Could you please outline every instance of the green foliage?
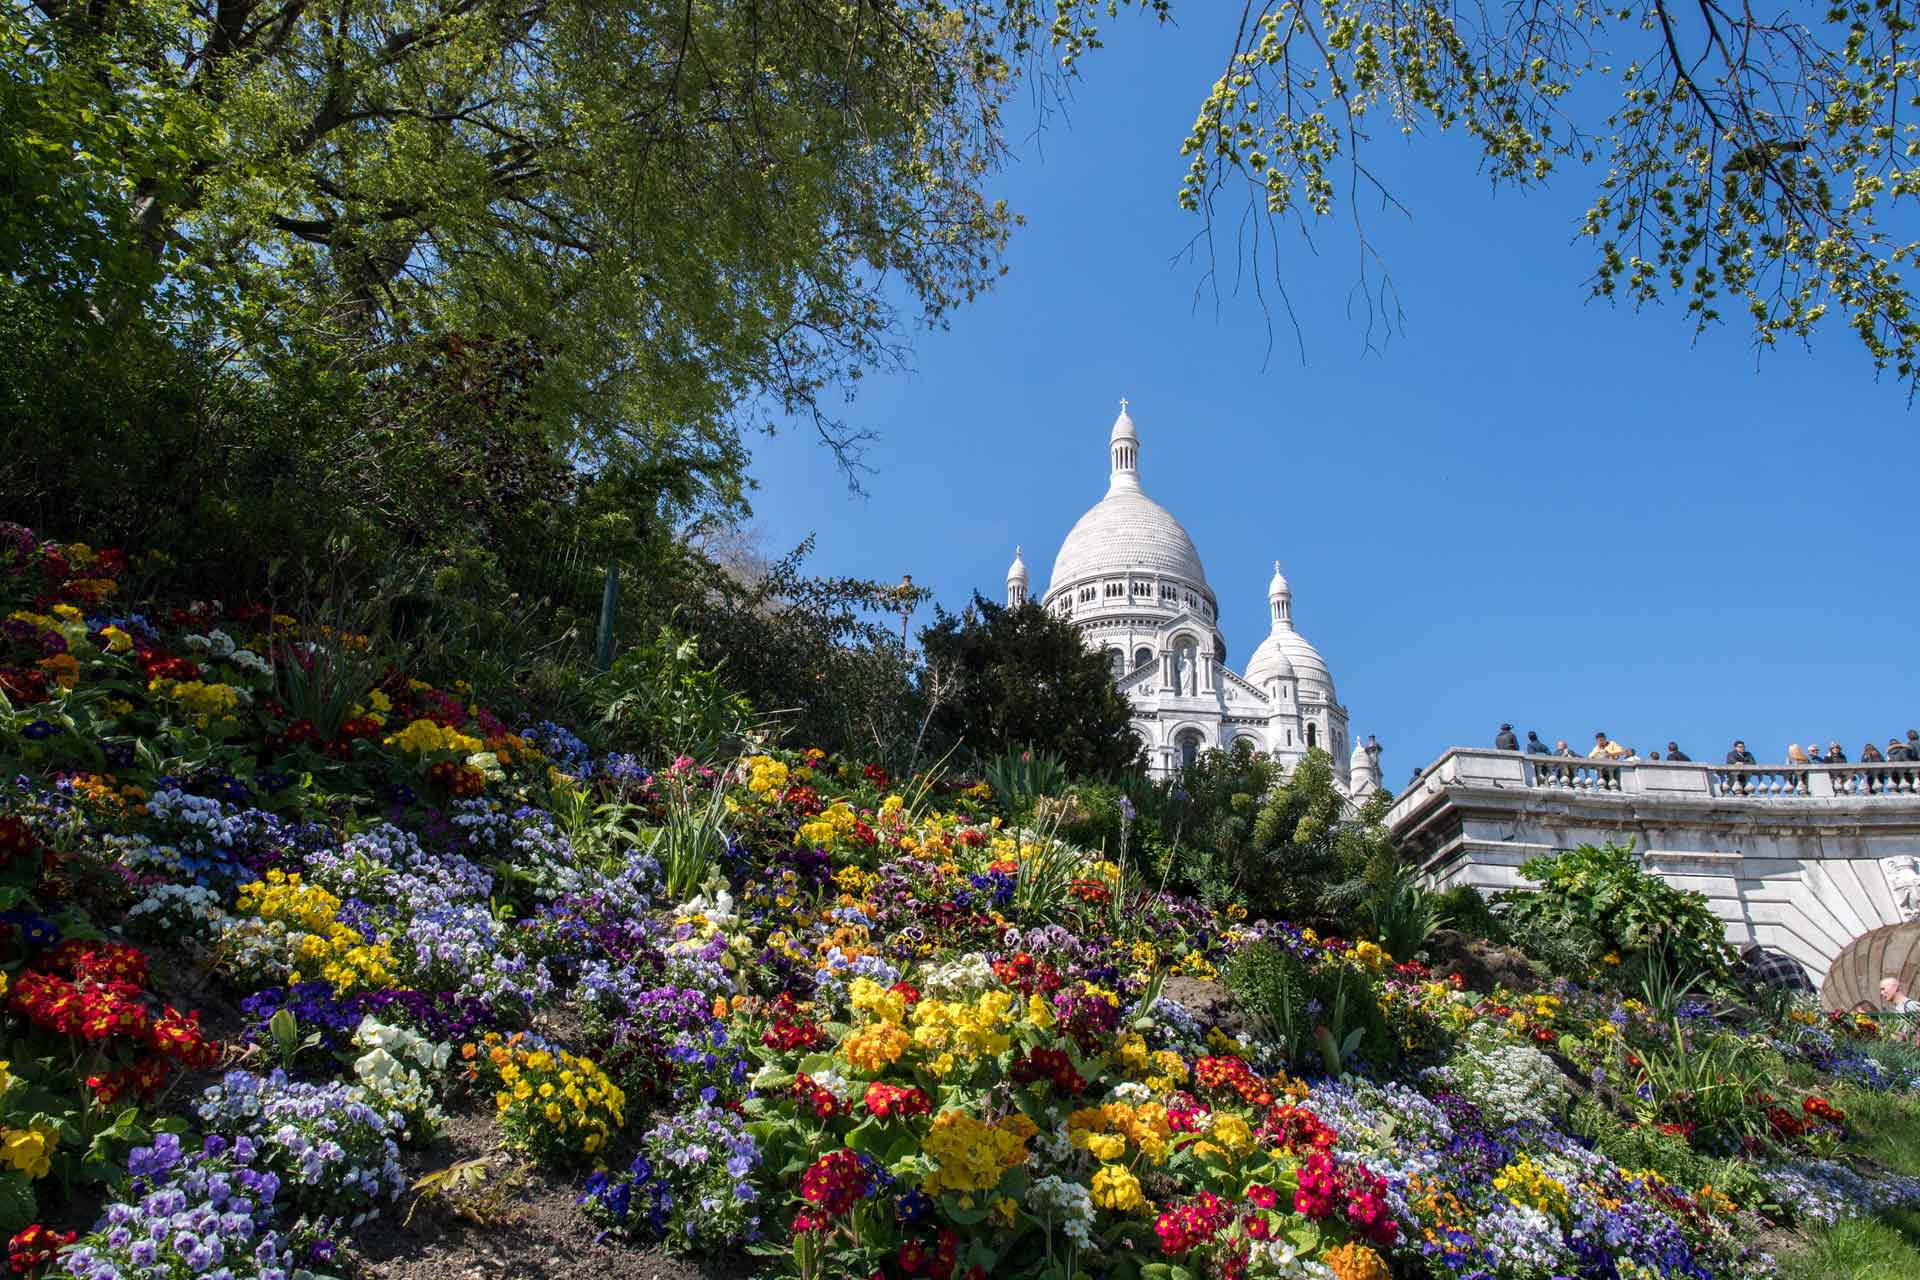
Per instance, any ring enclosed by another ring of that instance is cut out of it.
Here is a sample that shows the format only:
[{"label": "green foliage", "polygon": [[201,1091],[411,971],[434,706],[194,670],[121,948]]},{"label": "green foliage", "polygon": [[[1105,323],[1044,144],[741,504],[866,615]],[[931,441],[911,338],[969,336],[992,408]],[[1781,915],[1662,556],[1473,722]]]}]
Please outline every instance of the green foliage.
[{"label": "green foliage", "polygon": [[1696,1125],[1695,1144],[1707,1148],[1730,1147],[1744,1139],[1763,1139],[1768,1129],[1763,1111],[1752,1104],[1755,1094],[1775,1088],[1786,1078],[1786,1067],[1779,1054],[1758,1041],[1730,1031],[1690,1032],[1676,1019],[1668,1023],[1671,1034],[1641,1052],[1640,1078],[1651,1087],[1650,1097],[1634,1097],[1637,1118],[1644,1124],[1671,1122]]},{"label": "green foliage", "polygon": [[662,879],[668,898],[676,903],[687,900],[703,890],[713,876],[726,846],[727,799],[723,773],[710,785],[701,785],[690,775],[666,784],[666,813],[649,851],[660,866]]},{"label": "green foliage", "polygon": [[1573,1130],[1594,1140],[1596,1148],[1621,1167],[1633,1170],[1652,1169],[1676,1186],[1696,1188],[1711,1186],[1741,1204],[1765,1204],[1769,1198],[1750,1161],[1736,1157],[1708,1155],[1696,1149],[1683,1138],[1663,1132],[1656,1126],[1629,1124],[1591,1094],[1575,1103],[1571,1116]]},{"label": "green foliage", "polygon": [[1307,963],[1276,943],[1257,942],[1240,949],[1223,978],[1256,1030],[1284,1048],[1291,1063],[1302,1064],[1312,1057],[1333,1076],[1358,1051],[1376,1068],[1388,1067],[1399,1058],[1399,1045],[1379,1005],[1373,977],[1357,965],[1335,961]]},{"label": "green foliage", "polygon": [[[1522,866],[1522,873],[1540,888],[1503,894],[1502,911],[1513,937],[1521,946],[1563,972],[1592,969],[1610,953],[1618,953],[1620,972],[1644,978],[1649,964],[1659,966],[1667,982],[1724,975],[1730,958],[1723,925],[1700,893],[1680,890],[1641,869],[1630,847],[1608,844],[1534,858]],[[1636,965],[1634,956],[1643,951],[1653,954]]]},{"label": "green foliage", "polygon": [[995,801],[1009,817],[1019,818],[1030,815],[1038,798],[1060,796],[1066,791],[1068,780],[1067,770],[1061,758],[1046,751],[1029,747],[1000,753],[987,759],[983,769],[984,778],[993,791]]},{"label": "green foliage", "polygon": [[1123,818],[1122,801],[1131,802],[1122,788],[1109,784],[1082,784],[1073,791],[1074,802],[1062,825],[1061,836],[1081,848],[1100,852],[1117,863],[1124,862],[1123,849],[1131,823]]},{"label": "green foliage", "polygon": [[1058,922],[1068,905],[1070,887],[1080,870],[1080,855],[1078,850],[1049,833],[1037,840],[1021,861],[1014,889],[1014,906],[1023,915],[1050,922]]},{"label": "green foliage", "polygon": [[912,657],[899,643],[898,632],[883,619],[895,607],[897,587],[875,581],[808,576],[803,564],[812,547],[811,537],[782,558],[751,569],[727,568],[704,555],[681,548],[662,558],[650,609],[670,609],[677,625],[698,634],[709,651],[726,655],[728,678],[762,715],[777,720],[787,742],[876,761],[897,775],[911,774],[917,761],[935,753],[915,750],[925,713]]},{"label": "green foliage", "polygon": [[1070,775],[1082,778],[1137,766],[1143,752],[1131,725],[1131,707],[1115,688],[1107,659],[1086,646],[1076,627],[1031,603],[1006,609],[977,595],[965,613],[954,615],[937,608],[934,623],[920,632],[929,685],[939,687],[939,697],[930,699],[932,728],[940,738],[984,758],[1021,748],[1058,757]]},{"label": "green foliage", "polygon": [[1920,1213],[1912,1210],[1888,1210],[1874,1219],[1848,1218],[1830,1227],[1814,1227],[1800,1245],[1783,1253],[1778,1274],[1782,1280],[1905,1280],[1920,1272]]},{"label": "green foliage", "polygon": [[1491,905],[1474,885],[1460,884],[1435,895],[1435,905],[1444,925],[1470,937],[1503,944],[1510,940],[1506,924],[1492,909]]},{"label": "green foliage", "polygon": [[722,678],[723,660],[707,665],[702,662],[697,637],[680,635],[663,625],[651,641],[624,652],[597,684],[602,701],[599,719],[617,730],[619,740],[649,761],[663,763],[680,754],[707,761],[735,742],[751,724],[754,708],[746,698],[729,688]]},{"label": "green foliage", "polygon": [[1445,921],[1439,896],[1429,892],[1420,884],[1418,871],[1403,866],[1395,869],[1388,881],[1368,898],[1363,909],[1375,941],[1396,960],[1411,959],[1424,949],[1426,942]]},{"label": "green foliage", "polygon": [[1141,850],[1154,868],[1176,884],[1213,902],[1241,902],[1257,913],[1303,922],[1332,915],[1347,917],[1394,880],[1399,865],[1381,821],[1392,797],[1379,792],[1354,813],[1336,785],[1332,759],[1324,750],[1312,749],[1288,772],[1243,742],[1229,749],[1208,751],[1141,805]]}]

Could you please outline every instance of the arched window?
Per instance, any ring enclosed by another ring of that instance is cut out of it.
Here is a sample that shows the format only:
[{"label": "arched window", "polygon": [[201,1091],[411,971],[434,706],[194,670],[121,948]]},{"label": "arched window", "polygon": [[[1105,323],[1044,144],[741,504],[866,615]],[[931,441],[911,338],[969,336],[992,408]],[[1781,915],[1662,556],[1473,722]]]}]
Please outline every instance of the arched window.
[{"label": "arched window", "polygon": [[1314,748],[1317,744],[1317,726],[1309,721],[1306,726],[1306,744],[1309,749]]},{"label": "arched window", "polygon": [[1116,647],[1108,650],[1108,654],[1113,674],[1118,677],[1125,673],[1125,655],[1123,650]]},{"label": "arched window", "polygon": [[1182,732],[1177,739],[1181,768],[1190,770],[1195,764],[1204,739],[1198,731],[1189,729]]},{"label": "arched window", "polygon": [[1135,668],[1147,665],[1153,660],[1153,654],[1150,648],[1143,646],[1135,650],[1133,659]]}]

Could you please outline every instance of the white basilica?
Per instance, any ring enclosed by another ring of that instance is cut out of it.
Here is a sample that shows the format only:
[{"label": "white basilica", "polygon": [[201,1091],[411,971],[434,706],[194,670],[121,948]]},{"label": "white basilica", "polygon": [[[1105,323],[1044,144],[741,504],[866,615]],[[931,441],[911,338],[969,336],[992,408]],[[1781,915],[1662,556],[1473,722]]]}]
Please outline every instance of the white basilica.
[{"label": "white basilica", "polygon": [[[1228,747],[1241,740],[1289,765],[1317,745],[1332,754],[1339,783],[1356,799],[1379,786],[1379,746],[1350,741],[1347,709],[1338,703],[1330,671],[1316,649],[1294,629],[1291,590],[1277,563],[1268,589],[1271,629],[1240,675],[1229,668],[1217,620],[1217,602],[1191,538],[1174,516],[1146,495],[1140,483],[1140,439],[1123,399],[1109,439],[1110,473],[1107,494],[1078,520],[1061,547],[1040,605],[1076,622],[1089,644],[1107,652],[1156,776],[1167,776],[1208,748]],[[1006,578],[1009,606],[1028,601],[1029,573],[1018,548]]]}]

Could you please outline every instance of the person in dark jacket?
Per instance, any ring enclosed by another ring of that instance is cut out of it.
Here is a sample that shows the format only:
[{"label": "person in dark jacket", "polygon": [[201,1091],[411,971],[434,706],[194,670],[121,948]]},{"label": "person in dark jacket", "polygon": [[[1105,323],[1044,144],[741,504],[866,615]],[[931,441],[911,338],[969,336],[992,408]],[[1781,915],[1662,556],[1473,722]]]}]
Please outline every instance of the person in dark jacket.
[{"label": "person in dark jacket", "polygon": [[1920,761],[1920,729],[1911,729],[1907,731],[1907,744],[1916,761]]},{"label": "person in dark jacket", "polygon": [[1841,746],[1837,741],[1831,741],[1823,759],[1826,764],[1848,763],[1848,757]]},{"label": "person in dark jacket", "polygon": [[1668,762],[1690,762],[1690,757],[1683,753],[1675,741],[1670,740],[1668,744],[1666,758]]},{"label": "person in dark jacket", "polygon": [[1529,731],[1525,749],[1529,754],[1544,755],[1552,754],[1549,748],[1543,741],[1538,738],[1537,731]]},{"label": "person in dark jacket", "polygon": [[1912,762],[1915,758],[1914,749],[1907,743],[1897,738],[1890,738],[1888,744],[1885,755],[1887,760],[1891,762]]},{"label": "person in dark jacket", "polygon": [[1747,749],[1743,740],[1735,740],[1732,749],[1727,752],[1725,759],[1726,764],[1754,765],[1756,761],[1752,754]]},{"label": "person in dark jacket", "polygon": [[1494,747],[1498,750],[1519,751],[1519,742],[1513,731],[1511,724],[1503,723],[1494,740]]}]

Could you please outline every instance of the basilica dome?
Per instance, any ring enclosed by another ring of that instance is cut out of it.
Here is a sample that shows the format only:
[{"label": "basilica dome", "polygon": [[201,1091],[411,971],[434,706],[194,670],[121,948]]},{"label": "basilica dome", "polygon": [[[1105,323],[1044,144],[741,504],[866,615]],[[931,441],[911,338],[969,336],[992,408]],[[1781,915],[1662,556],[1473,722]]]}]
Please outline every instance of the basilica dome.
[{"label": "basilica dome", "polygon": [[1093,577],[1123,577],[1136,572],[1175,577],[1206,588],[1205,572],[1193,541],[1179,521],[1141,490],[1138,467],[1138,436],[1124,405],[1110,435],[1112,466],[1108,493],[1079,519],[1067,536],[1054,562],[1048,595]]}]

